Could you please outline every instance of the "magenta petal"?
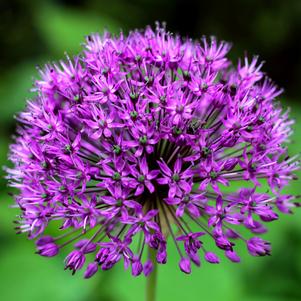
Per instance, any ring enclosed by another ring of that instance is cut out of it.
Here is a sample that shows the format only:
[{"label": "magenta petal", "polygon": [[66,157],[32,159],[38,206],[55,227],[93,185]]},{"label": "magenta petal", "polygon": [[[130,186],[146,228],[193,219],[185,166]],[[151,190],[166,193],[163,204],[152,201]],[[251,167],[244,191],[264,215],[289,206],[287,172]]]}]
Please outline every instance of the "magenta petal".
[{"label": "magenta petal", "polygon": [[160,168],[164,173],[165,174],[170,177],[172,176],[172,172],[165,162],[164,161],[160,162],[162,161],[157,161],[158,164]]},{"label": "magenta petal", "polygon": [[191,184],[183,180],[180,180],[179,182],[179,186],[185,193],[189,193],[191,190]]},{"label": "magenta petal", "polygon": [[169,183],[169,179],[167,178],[158,178],[160,179],[156,179],[156,180],[159,184],[164,185]]},{"label": "magenta petal", "polygon": [[135,196],[138,196],[142,194],[144,190],[144,186],[145,185],[141,184],[139,185],[138,185],[136,189]]},{"label": "magenta petal", "polygon": [[145,186],[147,187],[150,193],[153,193],[155,191],[155,187],[154,186],[150,181],[146,180],[145,182]]}]

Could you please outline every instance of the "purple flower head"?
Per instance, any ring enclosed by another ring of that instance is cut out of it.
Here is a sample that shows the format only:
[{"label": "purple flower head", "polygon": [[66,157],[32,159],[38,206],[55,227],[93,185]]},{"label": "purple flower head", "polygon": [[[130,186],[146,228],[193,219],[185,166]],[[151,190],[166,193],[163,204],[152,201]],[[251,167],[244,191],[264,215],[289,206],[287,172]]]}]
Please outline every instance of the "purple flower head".
[{"label": "purple flower head", "polygon": [[177,241],[184,241],[184,248],[186,253],[194,262],[198,264],[199,260],[197,259],[198,257],[197,255],[198,251],[202,246],[201,240],[200,242],[197,238],[205,234],[204,232],[198,232],[200,233],[195,232],[197,233],[189,233],[186,235],[184,235],[177,237]]},{"label": "purple flower head", "polygon": [[135,277],[140,275],[143,271],[143,266],[139,257],[135,258],[135,256],[132,261],[132,275],[135,276]]},{"label": "purple flower head", "polygon": [[[85,266],[84,278],[91,278],[97,271],[110,269],[122,260],[126,269],[130,268],[134,276],[151,274],[155,263],[164,264],[168,261],[167,244],[174,243],[179,256],[179,267],[185,273],[191,273],[191,263],[201,266],[200,254],[205,254],[205,261],[218,264],[219,258],[203,243],[203,235],[214,241],[217,249],[221,249],[232,262],[239,262],[235,241],[244,241],[251,255],[261,256],[270,254],[270,244],[255,236],[267,231],[265,224],[279,218],[277,211],[290,214],[293,208],[299,206],[295,196],[282,194],[282,190],[295,178],[294,171],[300,167],[296,157],[287,156],[287,143],[293,122],[274,100],[281,92],[263,73],[257,57],[250,60],[245,57],[236,66],[226,57],[231,45],[213,38],[194,41],[170,34],[158,25],[154,31],[149,27],[142,31],[133,31],[127,35],[112,36],[108,33],[88,36],[81,56],[44,67],[35,85],[37,92],[34,99],[28,102],[26,110],[18,116],[19,126],[14,144],[10,147],[10,160],[14,163],[14,168],[7,168],[7,177],[11,186],[20,190],[14,199],[21,212],[18,217],[17,233],[28,233],[29,238],[36,240],[37,252],[43,256],[54,256],[59,252],[65,252],[65,245],[73,248],[66,260],[66,268],[75,272]],[[48,236],[48,224],[58,225],[58,235]],[[268,188],[261,194],[263,184]]]}]

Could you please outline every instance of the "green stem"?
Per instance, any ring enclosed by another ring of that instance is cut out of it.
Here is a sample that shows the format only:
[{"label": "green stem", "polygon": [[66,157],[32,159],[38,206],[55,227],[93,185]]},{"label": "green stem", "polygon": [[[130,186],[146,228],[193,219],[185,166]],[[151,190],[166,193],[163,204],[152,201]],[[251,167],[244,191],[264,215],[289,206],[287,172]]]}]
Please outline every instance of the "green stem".
[{"label": "green stem", "polygon": [[152,260],[153,264],[153,270],[151,274],[146,278],[147,283],[146,284],[146,301],[155,301],[156,299],[156,295],[157,277],[157,271],[156,252],[152,248],[148,248],[149,256],[150,256],[150,260]]}]

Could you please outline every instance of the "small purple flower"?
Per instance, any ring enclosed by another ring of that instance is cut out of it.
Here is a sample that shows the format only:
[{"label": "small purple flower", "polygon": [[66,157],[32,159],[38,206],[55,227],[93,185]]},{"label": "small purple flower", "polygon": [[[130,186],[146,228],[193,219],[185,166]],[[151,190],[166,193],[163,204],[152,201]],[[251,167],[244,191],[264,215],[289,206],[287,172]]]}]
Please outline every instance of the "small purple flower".
[{"label": "small purple flower", "polygon": [[204,211],[210,215],[210,217],[208,220],[208,227],[214,226],[214,234],[218,236],[224,235],[223,234],[223,223],[225,222],[231,224],[239,224],[241,223],[240,219],[242,219],[240,215],[238,214],[231,214],[230,210],[230,206],[223,207],[224,202],[220,196],[218,196],[216,201],[215,208],[210,206],[206,206]]},{"label": "small purple flower", "polygon": [[140,275],[143,271],[143,266],[141,262],[139,257],[135,258],[135,256],[132,261],[132,275],[135,277]]},{"label": "small purple flower", "polygon": [[183,194],[187,194],[191,191],[192,185],[190,179],[195,173],[189,168],[182,172],[182,167],[183,161],[179,157],[175,162],[173,172],[164,161],[160,162],[160,161],[157,162],[163,174],[163,178],[158,178],[157,181],[160,185],[164,185],[169,184],[168,198],[173,198],[176,196],[182,196]]},{"label": "small purple flower", "polygon": [[176,214],[177,217],[182,217],[184,214],[186,210],[190,213],[192,217],[198,218],[202,215],[201,214],[200,208],[204,205],[204,201],[207,198],[203,195],[198,193],[196,194],[191,193],[189,194],[183,195],[179,197],[167,198],[164,201],[169,205],[177,205]]},{"label": "small purple flower", "polygon": [[250,254],[254,256],[261,256],[270,255],[271,249],[270,243],[258,237],[253,237],[247,241],[247,247]]},{"label": "small purple flower", "polygon": [[198,240],[198,238],[206,234],[203,232],[197,232],[195,233],[189,233],[186,235],[179,236],[177,239],[179,241],[184,241],[184,247],[186,252],[188,256],[192,256],[196,254],[201,247],[202,246],[202,242]]},{"label": "small purple flower", "polygon": [[130,243],[132,242],[130,238],[125,238],[123,242],[119,238],[115,237],[111,237],[111,242],[104,242],[100,243],[101,248],[107,249],[109,251],[108,252],[105,257],[106,258],[102,257],[103,260],[100,262],[102,270],[107,270],[111,268],[122,258],[124,259],[124,264],[125,268],[128,268],[130,264],[134,259],[134,257],[133,253],[129,247]]},{"label": "small purple flower", "polygon": [[73,250],[66,258],[66,264],[65,269],[71,269],[73,274],[78,270],[82,268],[85,262],[85,256],[83,252],[81,251]]},{"label": "small purple flower", "polygon": [[[119,184],[123,186],[124,187],[129,187],[130,185],[129,181],[127,179],[128,174],[129,176],[130,171],[129,167],[127,165],[125,159],[124,161],[122,157],[117,157],[113,163],[109,160],[107,160],[101,164],[102,170],[104,171],[104,175],[99,176],[95,176],[100,180],[100,182],[97,186],[102,188],[106,188]],[[115,168],[110,167],[113,165],[114,167]]]},{"label": "small purple flower", "polygon": [[205,255],[205,260],[210,263],[215,264],[219,263],[220,261],[217,255],[212,252],[206,252]]},{"label": "small purple flower", "polygon": [[37,253],[42,256],[48,257],[52,257],[57,255],[59,251],[59,247],[54,243],[53,242],[49,242],[42,245],[37,245]]},{"label": "small purple flower", "polygon": [[154,145],[158,143],[159,142],[159,138],[158,134],[155,130],[155,127],[152,125],[148,125],[144,123],[146,122],[138,122],[137,120],[136,127],[129,128],[129,130],[131,134],[132,140],[126,141],[124,143],[125,146],[133,148],[137,148],[134,154],[136,157],[140,157],[143,153],[149,154],[153,153],[154,149]]},{"label": "small purple flower", "polygon": [[280,195],[276,197],[276,205],[277,207],[282,213],[291,214],[293,213],[291,209],[295,207],[300,207],[301,205],[299,202],[296,202],[292,203],[290,202],[296,198],[292,195]]},{"label": "small purple flower", "polygon": [[135,165],[130,165],[129,167],[131,175],[133,176],[135,180],[132,180],[132,184],[133,182],[136,188],[135,195],[136,196],[140,195],[144,192],[145,186],[151,194],[155,191],[154,183],[153,185],[152,180],[156,178],[160,172],[159,170],[155,170],[149,171],[147,161],[145,156],[143,156],[142,159],[138,159],[138,165],[139,169],[137,169]]},{"label": "small purple flower", "polygon": [[[274,99],[282,93],[261,71],[262,64],[256,56],[250,60],[245,56],[236,67],[227,57],[230,47],[228,43],[204,38],[198,42],[172,35],[158,25],[155,31],[148,27],[143,31],[133,31],[127,35],[112,36],[108,33],[88,36],[81,56],[46,66],[35,83],[37,93],[34,99],[28,102],[26,110],[18,115],[19,128],[9,156],[15,167],[6,169],[9,184],[20,191],[15,197],[16,207],[20,208],[17,221],[17,233],[27,233],[29,238],[36,240],[37,253],[48,258],[64,251],[66,246],[72,247],[71,253],[65,258],[66,268],[74,273],[84,267],[84,278],[91,278],[97,271],[110,269],[122,260],[126,269],[130,269],[133,276],[152,274],[155,263],[166,264],[168,260],[167,243],[176,245],[180,270],[187,274],[191,274],[191,263],[201,267],[200,254],[204,254],[205,261],[217,264],[220,260],[214,252],[208,252],[204,236],[212,240],[217,249],[221,249],[231,262],[240,262],[235,243],[244,242],[250,254],[256,256],[270,255],[271,245],[257,236],[267,231],[266,224],[279,218],[278,213],[292,213],[294,207],[300,207],[296,196],[284,194],[283,190],[295,177],[294,172],[300,168],[297,156],[287,156],[287,144],[293,122]],[[49,223],[57,228],[58,235],[47,236]],[[262,193],[261,185],[267,185],[266,193]]]},{"label": "small purple flower", "polygon": [[167,261],[167,253],[166,246],[167,242],[166,242],[165,238],[161,232],[155,232],[154,234],[149,237],[147,241],[148,241],[149,246],[154,249],[157,250],[156,259],[158,263],[165,264]]},{"label": "small purple flower", "polygon": [[267,204],[270,202],[270,196],[262,194],[256,194],[254,190],[242,189],[239,195],[239,202],[244,204],[241,208],[241,213],[249,215],[245,222],[249,224],[251,227],[255,227],[255,222],[253,218],[253,214],[260,217],[260,219],[266,222],[272,221],[278,219],[278,215],[273,211],[273,207]]}]

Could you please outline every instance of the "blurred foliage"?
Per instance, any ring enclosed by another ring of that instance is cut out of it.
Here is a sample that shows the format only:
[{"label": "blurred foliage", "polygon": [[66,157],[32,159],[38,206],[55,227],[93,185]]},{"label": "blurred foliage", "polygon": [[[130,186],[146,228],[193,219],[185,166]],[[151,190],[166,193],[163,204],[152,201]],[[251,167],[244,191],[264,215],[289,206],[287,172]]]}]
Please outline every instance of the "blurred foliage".
[{"label": "blurred foliage", "polygon": [[[34,78],[38,76],[34,66],[64,57],[65,50],[71,57],[79,52],[85,35],[106,29],[118,33],[121,28],[126,31],[149,24],[153,25],[156,20],[167,21],[168,29],[175,32],[197,38],[203,35],[215,35],[219,38],[233,42],[233,50],[231,54],[234,61],[247,49],[249,54],[258,54],[267,62],[263,69],[281,86],[286,89],[284,105],[292,108],[291,115],[297,120],[290,150],[291,155],[300,151],[301,119],[300,95],[301,73],[301,0],[284,1],[280,0],[211,1],[173,0],[99,0],[75,1],[3,0],[0,4],[0,100],[1,104],[0,117],[0,165],[7,165],[6,156],[11,137],[15,129],[14,114],[24,108],[26,98],[34,97],[30,90]],[[223,259],[220,265],[204,264],[202,268],[193,270],[191,277],[179,272],[177,254],[171,245],[167,265],[159,267],[158,292],[158,301],[198,300],[251,301],[294,301],[301,300],[299,285],[301,280],[301,213],[297,211],[293,216],[281,216],[281,220],[270,225],[270,233],[265,237],[272,242],[274,251],[270,258],[251,258],[243,246],[239,246],[242,259],[242,264],[232,264]],[[12,222],[17,211],[8,207],[12,204],[12,198],[8,194],[1,170],[0,187],[0,292],[1,300],[24,301],[54,301],[94,301],[98,300],[111,301],[126,301],[143,300],[145,279],[132,277],[129,272],[124,272],[122,264],[115,267],[112,271],[100,273],[90,280],[83,280],[81,273],[71,277],[70,273],[63,270],[63,256],[47,260],[34,254],[33,243],[15,235]],[[288,188],[289,192],[300,194],[300,181],[296,181]]]}]

